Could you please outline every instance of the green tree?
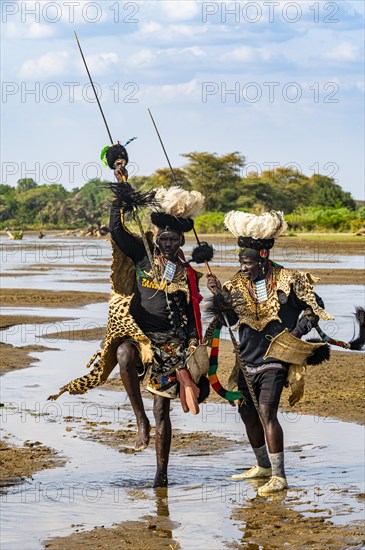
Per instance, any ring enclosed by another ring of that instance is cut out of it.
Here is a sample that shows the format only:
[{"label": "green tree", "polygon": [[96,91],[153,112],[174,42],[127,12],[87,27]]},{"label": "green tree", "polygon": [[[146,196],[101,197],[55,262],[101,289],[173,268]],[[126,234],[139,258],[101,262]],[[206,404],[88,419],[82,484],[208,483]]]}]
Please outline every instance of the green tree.
[{"label": "green tree", "polygon": [[89,224],[96,224],[101,222],[105,215],[109,207],[110,192],[106,187],[108,182],[105,180],[103,181],[98,178],[94,178],[88,182],[78,191],[73,195],[69,205],[74,211],[78,219],[81,223],[86,222]]},{"label": "green tree", "polygon": [[31,178],[24,178],[17,181],[17,192],[22,193],[32,189],[35,189],[37,187],[37,183]]},{"label": "green tree", "polygon": [[241,192],[241,171],[245,164],[245,157],[238,152],[235,152],[220,156],[215,153],[201,152],[192,152],[181,155],[188,160],[188,164],[184,167],[184,171],[190,184],[190,188],[201,192],[205,197],[205,206],[206,210],[219,211],[227,211],[235,206],[236,201]]},{"label": "green tree", "polygon": [[353,210],[357,207],[350,193],[345,191],[337,184],[336,184],[332,178],[318,174],[314,174],[311,178],[313,185],[312,195],[310,204],[314,206],[333,207],[345,207]]}]

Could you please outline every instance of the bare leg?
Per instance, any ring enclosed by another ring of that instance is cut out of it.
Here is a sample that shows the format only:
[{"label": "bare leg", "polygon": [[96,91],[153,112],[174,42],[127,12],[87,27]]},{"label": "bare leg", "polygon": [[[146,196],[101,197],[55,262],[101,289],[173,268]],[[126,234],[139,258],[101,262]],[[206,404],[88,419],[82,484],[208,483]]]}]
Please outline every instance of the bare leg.
[{"label": "bare leg", "polygon": [[278,408],[263,404],[260,404],[260,409],[261,415],[264,425],[265,435],[269,452],[272,453],[276,453],[283,452],[283,431],[277,417],[277,409]]},{"label": "bare leg", "polygon": [[137,348],[132,344],[127,342],[121,344],[117,350],[117,358],[120,368],[120,375],[135,414],[138,428],[138,433],[135,446],[136,450],[143,450],[148,446],[150,437],[150,424],[145,412],[140,390],[140,385],[138,376],[136,366],[141,364],[141,360]]},{"label": "bare leg", "polygon": [[247,436],[252,447],[257,448],[262,447],[265,443],[265,435],[263,427],[259,418],[256,410],[253,405],[249,406],[244,406],[239,408],[239,412],[242,420],[245,424]]},{"label": "bare leg", "polygon": [[153,410],[156,423],[155,434],[155,443],[156,451],[157,469],[153,487],[166,487],[168,483],[167,472],[171,441],[170,401],[170,399],[155,394]]}]

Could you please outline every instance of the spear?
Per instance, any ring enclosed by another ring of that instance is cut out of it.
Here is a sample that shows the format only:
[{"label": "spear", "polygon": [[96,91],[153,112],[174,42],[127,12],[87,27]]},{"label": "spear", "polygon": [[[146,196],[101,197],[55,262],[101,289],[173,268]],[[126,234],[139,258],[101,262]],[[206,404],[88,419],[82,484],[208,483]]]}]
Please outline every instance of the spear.
[{"label": "spear", "polygon": [[75,30],[74,33],[79,49],[83,62],[89,78],[98,106],[104,122],[110,140],[112,145],[114,144],[108,125],[102,108],[95,88],[93,81],[86,62],[80,43],[77,35]]},{"label": "spear", "polygon": [[[229,333],[238,362],[243,374],[251,397],[261,422],[261,415],[258,402],[252,385],[250,377],[245,364],[241,356],[238,343],[237,342],[229,323],[226,313],[221,312],[225,323],[228,329]],[[148,107],[148,112],[151,119],[167,161],[173,177],[175,184],[178,185],[177,179],[161,137],[150,109]],[[204,246],[208,247],[207,243],[201,243],[194,227],[193,228],[194,233],[198,246],[199,247]],[[208,260],[204,258],[204,262],[209,275],[213,274],[212,273]]]},{"label": "spear", "polygon": [[[112,146],[114,142],[102,108],[96,91],[94,83],[87,65],[86,60],[81,47],[76,31],[74,33],[78,46],[85,68],[87,73],[101,114],[109,137]],[[137,206],[134,204],[133,209],[134,218],[137,223],[147,255],[157,281],[158,283],[159,279],[154,263],[146,236],[144,232],[142,224],[137,211]],[[124,182],[127,182],[126,177],[122,172],[122,178]],[[134,195],[137,196],[138,192]]]}]

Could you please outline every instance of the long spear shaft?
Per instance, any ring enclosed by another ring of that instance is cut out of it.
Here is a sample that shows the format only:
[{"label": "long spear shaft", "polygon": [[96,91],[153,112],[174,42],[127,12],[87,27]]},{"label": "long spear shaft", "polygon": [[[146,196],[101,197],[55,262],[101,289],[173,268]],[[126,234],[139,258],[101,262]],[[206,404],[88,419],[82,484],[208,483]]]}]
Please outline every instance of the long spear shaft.
[{"label": "long spear shaft", "polygon": [[[261,416],[257,400],[251,381],[250,377],[245,364],[240,354],[240,350],[234,335],[230,327],[228,319],[225,313],[223,313],[223,317],[229,332],[234,349],[236,355],[238,359],[240,367],[244,376],[248,389],[257,412],[261,421]],[[174,181],[178,185],[177,179],[171,164],[156,124],[151,112],[150,109],[147,109],[155,129],[164,153],[172,174]],[[207,260],[205,260],[205,265],[209,275],[213,274]],[[198,245],[200,245],[200,241],[196,232],[195,228],[193,227],[194,234],[197,241]]]},{"label": "long spear shaft", "polygon": [[[89,77],[90,82],[101,114],[112,145],[114,144],[105,116],[98,97],[92,78],[85,59],[80,43],[77,36],[75,30],[74,33],[80,52],[82,58],[84,63],[85,68]],[[145,249],[155,275],[157,282],[159,279],[154,264],[150,249],[143,229],[142,224],[139,218],[136,208],[134,208],[134,217],[137,224],[139,228]],[[125,176],[122,175],[125,182],[126,180]]]},{"label": "long spear shaft", "polygon": [[80,52],[86,70],[89,77],[90,82],[98,105],[104,122],[110,139],[112,145],[114,144],[108,125],[103,111],[96,91],[93,81],[86,62],[80,43],[77,36],[76,32],[74,30],[74,33]]}]

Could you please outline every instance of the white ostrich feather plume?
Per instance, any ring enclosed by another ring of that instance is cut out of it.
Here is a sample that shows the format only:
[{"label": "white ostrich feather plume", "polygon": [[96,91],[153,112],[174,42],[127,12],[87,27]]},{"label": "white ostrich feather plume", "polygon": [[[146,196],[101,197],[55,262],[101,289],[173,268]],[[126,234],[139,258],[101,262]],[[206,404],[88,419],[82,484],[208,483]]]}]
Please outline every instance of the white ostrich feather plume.
[{"label": "white ostrich feather plume", "polygon": [[288,228],[287,222],[285,221],[283,212],[277,211],[266,212],[258,216],[250,213],[235,211],[229,211],[224,218],[224,223],[228,230],[237,238],[240,236],[251,237],[257,239],[266,239],[275,238],[283,234]]},{"label": "white ostrich feather plume", "polygon": [[157,188],[155,197],[160,206],[157,210],[177,217],[188,218],[196,216],[201,210],[204,204],[204,197],[199,191],[187,191],[178,186],[174,186],[168,189],[161,187]]}]

